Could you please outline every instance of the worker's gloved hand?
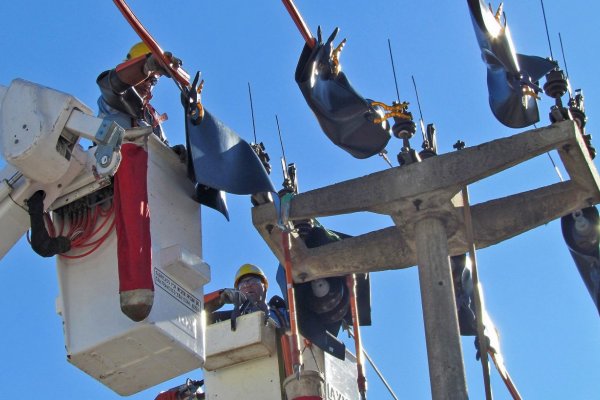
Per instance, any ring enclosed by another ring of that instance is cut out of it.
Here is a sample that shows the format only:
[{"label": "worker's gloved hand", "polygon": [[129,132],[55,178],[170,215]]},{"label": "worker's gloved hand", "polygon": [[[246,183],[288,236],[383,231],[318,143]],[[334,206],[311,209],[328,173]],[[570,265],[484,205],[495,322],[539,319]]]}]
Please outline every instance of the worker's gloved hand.
[{"label": "worker's gloved hand", "polygon": [[[143,71],[146,76],[155,75],[163,75],[169,77],[171,77],[170,73],[168,69],[164,67],[160,60],[152,54],[147,58],[143,67]],[[174,69],[178,69],[182,65],[182,61],[178,58],[174,56],[169,52],[164,52],[164,55],[169,61],[170,66]]]},{"label": "worker's gloved hand", "polygon": [[221,300],[225,304],[231,304],[240,305],[246,301],[247,299],[246,295],[240,291],[236,289],[224,289],[220,295]]}]

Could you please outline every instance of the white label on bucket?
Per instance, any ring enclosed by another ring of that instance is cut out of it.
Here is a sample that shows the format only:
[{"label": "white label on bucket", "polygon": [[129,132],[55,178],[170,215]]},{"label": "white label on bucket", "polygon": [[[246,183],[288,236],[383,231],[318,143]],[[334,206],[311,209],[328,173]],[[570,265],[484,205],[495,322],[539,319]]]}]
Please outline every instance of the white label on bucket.
[{"label": "white label on bucket", "polygon": [[154,268],[154,281],[156,285],[165,290],[165,291],[179,302],[192,311],[198,314],[201,310],[201,302],[198,298],[178,284],[157,268]]}]

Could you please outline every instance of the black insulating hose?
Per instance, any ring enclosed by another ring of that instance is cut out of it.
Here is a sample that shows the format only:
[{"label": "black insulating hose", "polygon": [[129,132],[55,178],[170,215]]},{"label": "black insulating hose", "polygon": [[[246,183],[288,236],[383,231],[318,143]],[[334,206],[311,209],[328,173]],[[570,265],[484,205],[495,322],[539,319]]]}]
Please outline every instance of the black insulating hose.
[{"label": "black insulating hose", "polygon": [[62,236],[52,238],[47,231],[44,220],[44,209],[43,202],[45,195],[44,191],[40,190],[32,195],[27,201],[29,210],[31,229],[31,245],[33,250],[42,257],[49,257],[69,251],[71,247],[71,242],[69,238]]}]

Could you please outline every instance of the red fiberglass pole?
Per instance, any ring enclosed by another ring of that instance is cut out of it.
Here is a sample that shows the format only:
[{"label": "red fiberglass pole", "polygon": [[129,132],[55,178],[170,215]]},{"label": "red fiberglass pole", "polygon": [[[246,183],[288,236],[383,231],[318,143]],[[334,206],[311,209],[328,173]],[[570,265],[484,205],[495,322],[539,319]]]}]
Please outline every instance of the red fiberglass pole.
[{"label": "red fiberglass pole", "polygon": [[282,233],[282,243],[284,255],[284,265],[286,278],[287,292],[287,296],[290,322],[291,360],[294,373],[299,373],[302,363],[302,359],[300,351],[299,338],[299,334],[297,322],[295,294],[293,286],[292,267],[290,249],[290,233],[284,230]]},{"label": "red fiberglass pole", "polygon": [[144,43],[148,46],[151,51],[169,71],[174,80],[185,87],[190,87],[190,77],[188,73],[180,67],[175,69],[171,66],[170,61],[164,54],[164,52],[156,41],[144,27],[124,0],[113,0],[115,4],[132,27]]},{"label": "red fiberglass pole", "polygon": [[288,11],[288,12],[294,21],[306,43],[307,43],[309,47],[314,48],[316,44],[316,41],[310,30],[299,12],[293,1],[294,0],[281,0]]},{"label": "red fiberglass pole", "polygon": [[357,298],[356,293],[356,279],[354,274],[352,274],[347,276],[347,285],[350,295],[350,302],[353,325],[357,366],[357,382],[360,395],[362,400],[366,399],[367,381],[364,372],[362,342],[360,332]]}]

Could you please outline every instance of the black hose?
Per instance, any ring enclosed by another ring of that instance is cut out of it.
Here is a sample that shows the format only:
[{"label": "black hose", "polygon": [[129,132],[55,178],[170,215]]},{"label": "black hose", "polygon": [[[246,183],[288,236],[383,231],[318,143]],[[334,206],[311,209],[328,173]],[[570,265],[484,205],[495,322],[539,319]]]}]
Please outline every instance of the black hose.
[{"label": "black hose", "polygon": [[46,194],[41,190],[36,192],[28,199],[27,203],[29,210],[31,229],[31,247],[37,254],[43,257],[51,257],[69,251],[71,247],[71,241],[67,237],[61,236],[53,238],[49,235],[44,222],[44,210],[43,201]]}]

